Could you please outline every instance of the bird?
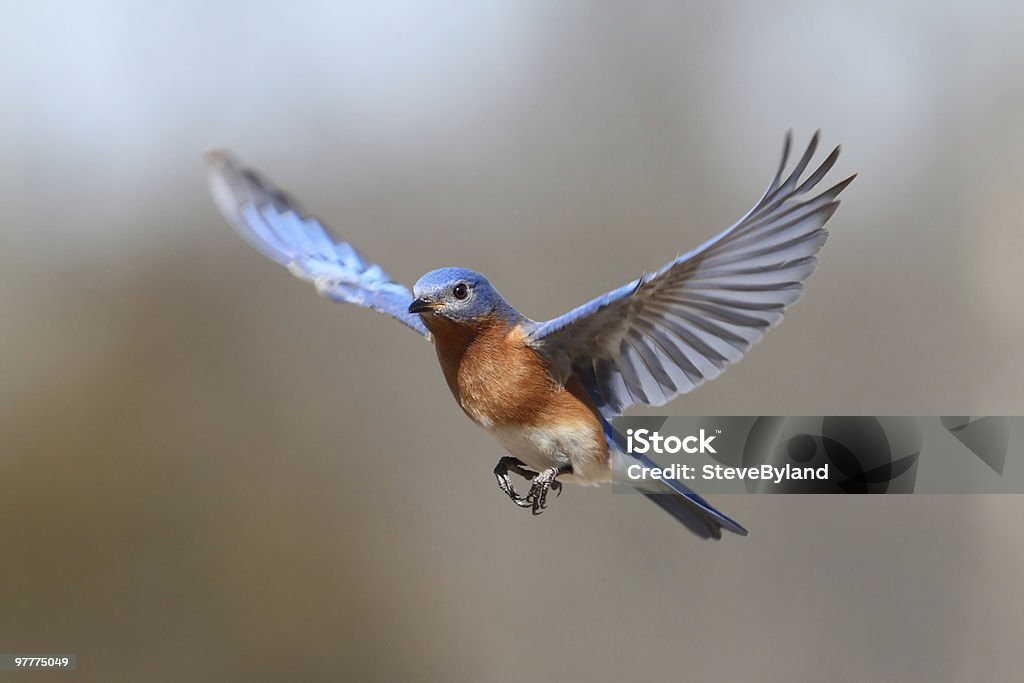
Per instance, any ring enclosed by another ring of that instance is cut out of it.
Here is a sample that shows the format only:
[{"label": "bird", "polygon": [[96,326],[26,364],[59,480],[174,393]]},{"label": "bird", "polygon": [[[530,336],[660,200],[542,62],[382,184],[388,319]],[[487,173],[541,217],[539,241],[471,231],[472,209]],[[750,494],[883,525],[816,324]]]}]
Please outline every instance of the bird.
[{"label": "bird", "polygon": [[[838,195],[856,178],[855,174],[817,194],[812,193],[833,167],[841,149],[837,146],[809,176],[801,180],[817,148],[821,131],[816,132],[792,171],[785,176],[792,144],[792,131],[786,133],[778,169],[759,201],[735,224],[659,268],[591,300],[558,317],[539,322],[526,317],[505,300],[483,274],[466,268],[446,267],[427,272],[409,290],[345,240],[333,236],[325,224],[279,187],[223,149],[206,152],[208,185],[217,208],[238,233],[257,250],[310,284],[324,297],[384,313],[433,342],[442,373],[458,406],[472,422],[487,431],[507,452],[492,470],[502,492],[518,505],[540,515],[547,507],[549,493],[561,494],[563,483],[594,485],[608,483],[638,461],[651,465],[646,456],[629,453],[610,421],[635,404],[658,406],[713,379],[744,356],[801,296],[829,234],[825,226],[839,205]],[[643,482],[641,492],[702,539],[721,539],[723,530],[745,536],[748,530],[676,479]],[[529,483],[529,491],[522,496],[511,479],[514,473]]]}]

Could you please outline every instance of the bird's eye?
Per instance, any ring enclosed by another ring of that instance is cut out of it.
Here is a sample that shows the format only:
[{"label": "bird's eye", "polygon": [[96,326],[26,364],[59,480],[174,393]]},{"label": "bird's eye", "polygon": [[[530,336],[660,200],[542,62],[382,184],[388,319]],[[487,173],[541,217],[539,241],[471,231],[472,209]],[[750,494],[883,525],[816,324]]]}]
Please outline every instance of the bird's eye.
[{"label": "bird's eye", "polygon": [[452,292],[454,297],[459,300],[465,300],[469,293],[466,284],[462,283],[458,283],[453,289]]}]

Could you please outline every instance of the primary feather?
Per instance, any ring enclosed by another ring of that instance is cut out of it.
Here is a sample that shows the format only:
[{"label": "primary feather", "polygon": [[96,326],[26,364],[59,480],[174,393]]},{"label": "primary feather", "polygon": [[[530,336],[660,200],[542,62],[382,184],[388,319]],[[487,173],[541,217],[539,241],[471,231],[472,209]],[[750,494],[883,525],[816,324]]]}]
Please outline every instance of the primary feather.
[{"label": "primary feather", "polygon": [[206,154],[209,185],[218,208],[239,234],[261,253],[290,270],[295,276],[312,283],[322,295],[334,300],[353,304],[385,313],[424,336],[430,337],[419,316],[407,311],[414,297],[406,287],[393,281],[380,266],[370,261],[347,242],[334,239],[320,220],[305,211],[296,201],[253,170],[243,167],[226,151],[214,150]]},{"label": "primary feather", "polygon": [[829,236],[824,226],[839,205],[838,196],[855,175],[808,199],[804,197],[823,179],[838,158],[838,146],[806,180],[799,182],[819,142],[817,132],[791,174],[782,181],[792,140],[787,133],[780,167],[762,198],[740,221],[690,252],[675,259],[661,269],[607,293],[555,319],[532,325],[526,341],[559,367],[571,366],[584,380],[605,417],[613,417],[635,403],[659,406],[717,376],[730,364],[737,362],[803,293],[803,283],[816,268],[816,255]]}]

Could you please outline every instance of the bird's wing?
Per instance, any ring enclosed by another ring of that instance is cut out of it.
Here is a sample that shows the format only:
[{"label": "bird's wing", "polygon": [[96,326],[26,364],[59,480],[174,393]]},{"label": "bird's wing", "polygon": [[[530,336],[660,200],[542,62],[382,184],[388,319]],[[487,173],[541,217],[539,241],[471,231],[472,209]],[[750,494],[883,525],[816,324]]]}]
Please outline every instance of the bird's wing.
[{"label": "bird's wing", "polygon": [[806,198],[833,166],[839,154],[838,146],[804,182],[800,180],[816,148],[819,136],[817,132],[793,172],[783,180],[792,138],[787,134],[778,172],[759,202],[738,223],[662,268],[603,295],[553,320],[532,325],[526,341],[559,368],[566,362],[584,379],[604,415],[612,417],[637,402],[657,406],[715,377],[743,356],[803,293],[803,283],[817,266],[816,254],[829,236],[824,226],[839,205],[837,197],[855,175],[814,196]]},{"label": "bird's wing", "polygon": [[314,216],[307,213],[296,201],[253,170],[242,166],[227,151],[216,150],[206,153],[209,188],[220,211],[241,236],[265,256],[286,267],[297,277],[312,283],[321,294],[330,299],[354,304],[384,313],[429,338],[429,333],[418,316],[407,311],[414,298],[408,288],[394,281],[376,264],[371,262],[346,242],[332,238],[326,227]]}]

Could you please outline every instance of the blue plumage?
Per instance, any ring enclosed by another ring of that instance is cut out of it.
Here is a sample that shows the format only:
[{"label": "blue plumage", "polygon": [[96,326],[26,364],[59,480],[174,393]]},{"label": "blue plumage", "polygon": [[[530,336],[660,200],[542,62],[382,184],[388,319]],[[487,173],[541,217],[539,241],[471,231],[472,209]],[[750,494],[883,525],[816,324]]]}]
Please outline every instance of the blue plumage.
[{"label": "blue plumage", "polygon": [[407,288],[395,282],[377,265],[371,262],[345,241],[334,240],[316,217],[309,214],[293,199],[251,170],[241,167],[226,151],[214,150],[206,154],[211,191],[218,208],[240,235],[265,256],[286,267],[297,277],[313,283],[321,294],[330,299],[353,304],[385,313],[425,336],[430,336],[420,318],[407,310],[413,298]]},{"label": "blue plumage", "polygon": [[791,175],[781,181],[791,143],[788,134],[779,170],[759,202],[736,224],[658,270],[603,295],[555,319],[538,324],[529,331],[528,342],[550,358],[570,361],[595,395],[604,415],[613,417],[635,403],[659,406],[717,376],[730,364],[738,362],[749,348],[763,337],[765,331],[781,321],[786,308],[802,296],[803,283],[816,268],[816,255],[829,236],[824,226],[839,205],[837,196],[854,178],[850,177],[809,200],[803,198],[830,170],[838,157],[839,147],[802,183],[798,183],[817,146],[817,133]]},{"label": "blue plumage", "polygon": [[[448,318],[461,323],[468,323],[486,316],[494,316],[511,325],[527,319],[506,302],[483,275],[465,268],[448,267],[429,272],[420,278],[413,287],[413,297],[442,302],[446,305],[444,309]],[[463,284],[466,292],[464,300],[455,296],[456,288]]]}]

